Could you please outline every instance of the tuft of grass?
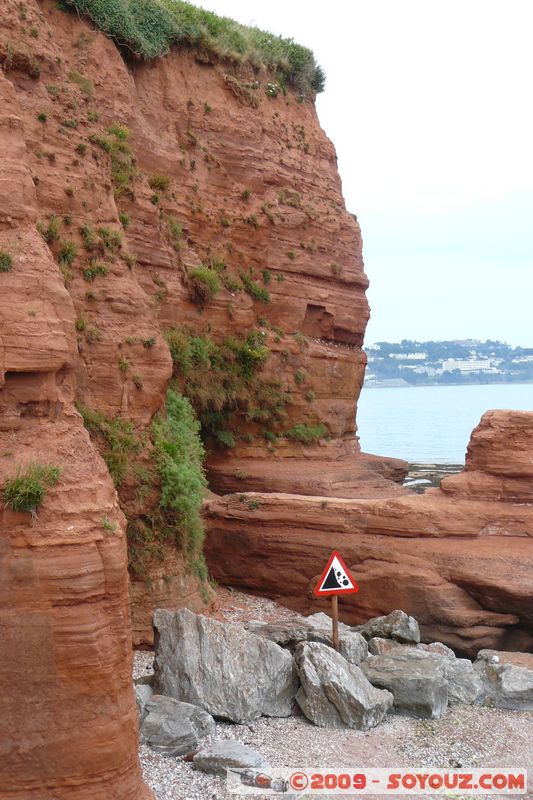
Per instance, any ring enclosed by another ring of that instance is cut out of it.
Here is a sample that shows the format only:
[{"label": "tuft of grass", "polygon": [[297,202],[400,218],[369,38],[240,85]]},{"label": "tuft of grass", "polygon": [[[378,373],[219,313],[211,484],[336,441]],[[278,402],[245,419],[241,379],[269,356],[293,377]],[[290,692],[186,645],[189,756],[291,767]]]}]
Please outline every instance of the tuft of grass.
[{"label": "tuft of grass", "polygon": [[83,276],[86,281],[92,284],[97,277],[105,277],[108,273],[108,269],[105,265],[98,262],[92,260],[90,266],[83,271]]},{"label": "tuft of grass", "polygon": [[295,371],[294,377],[295,383],[298,385],[305,383],[307,379],[307,375],[303,369],[299,369]]},{"label": "tuft of grass", "polygon": [[239,274],[245,290],[253,299],[258,300],[267,305],[270,301],[270,294],[265,288],[260,286],[251,276],[250,274],[242,271]]},{"label": "tuft of grass", "polygon": [[322,423],[311,426],[305,423],[300,423],[285,432],[286,437],[292,440],[307,444],[316,442],[323,438],[327,434],[328,430],[327,426]]},{"label": "tuft of grass", "polygon": [[47,122],[48,116],[46,112],[42,111],[36,115],[37,120],[43,124]]},{"label": "tuft of grass", "polygon": [[316,62],[312,51],[296,43],[292,39],[280,37],[254,27],[244,26],[233,20],[194,6],[184,0],[154,0],[150,2],[139,0],[62,0],[61,7],[65,10],[69,9],[90,17],[97,27],[116,41],[119,46],[147,59],[153,59],[166,54],[172,45],[178,45],[198,48],[203,53],[238,64],[246,63],[254,67],[262,67],[275,72],[278,83],[282,86],[289,82],[301,95],[324,91],[325,75],[323,70]]},{"label": "tuft of grass", "polygon": [[173,217],[169,216],[166,220],[171,244],[175,251],[179,251],[181,247],[181,240],[183,233],[183,229],[180,223]]},{"label": "tuft of grass", "polygon": [[167,190],[171,182],[171,178],[167,175],[160,172],[156,172],[148,179],[148,183],[151,189],[155,192],[163,192]]},{"label": "tuft of grass", "polygon": [[85,98],[89,99],[93,96],[94,92],[94,85],[92,81],[88,78],[77,71],[73,70],[69,72],[68,77],[71,82],[77,85],[80,89]]},{"label": "tuft of grass", "polygon": [[82,157],[86,156],[87,146],[85,143],[78,143],[75,148],[75,152],[78,154]]},{"label": "tuft of grass", "polygon": [[119,220],[124,230],[128,229],[128,228],[130,224],[130,217],[128,213],[121,211],[118,216],[119,216]]},{"label": "tuft of grass", "polygon": [[76,244],[73,240],[67,239],[62,242],[57,254],[57,260],[60,265],[69,265],[73,263],[78,253],[78,248]]},{"label": "tuft of grass", "polygon": [[109,533],[113,533],[116,532],[117,528],[116,524],[112,521],[105,515],[101,520],[101,525],[103,530]]},{"label": "tuft of grass", "polygon": [[307,338],[302,332],[297,332],[294,334],[294,338],[300,350],[302,351],[309,347],[309,343]]},{"label": "tuft of grass", "polygon": [[98,240],[96,235],[93,229],[90,225],[86,224],[81,226],[79,230],[83,243],[85,249],[90,252],[94,251],[98,245]]},{"label": "tuft of grass", "polygon": [[55,242],[59,238],[61,226],[61,221],[59,217],[52,215],[50,217],[47,225],[41,222],[37,222],[37,229],[43,238],[49,245]]},{"label": "tuft of grass", "polygon": [[14,477],[5,481],[2,491],[2,495],[5,506],[10,508],[14,511],[35,513],[44,500],[47,488],[56,485],[59,479],[61,471],[59,467],[33,462],[24,471],[18,470]]},{"label": "tuft of grass", "polygon": [[77,129],[79,122],[77,118],[66,118],[61,121],[62,125],[67,128],[73,129]]},{"label": "tuft of grass", "polygon": [[122,232],[118,230],[103,227],[98,229],[98,236],[100,237],[104,250],[107,250],[111,252],[116,252],[122,245]]},{"label": "tuft of grass", "polygon": [[12,268],[13,264],[13,260],[12,256],[8,253],[4,251],[0,250],[0,272],[9,272]]}]

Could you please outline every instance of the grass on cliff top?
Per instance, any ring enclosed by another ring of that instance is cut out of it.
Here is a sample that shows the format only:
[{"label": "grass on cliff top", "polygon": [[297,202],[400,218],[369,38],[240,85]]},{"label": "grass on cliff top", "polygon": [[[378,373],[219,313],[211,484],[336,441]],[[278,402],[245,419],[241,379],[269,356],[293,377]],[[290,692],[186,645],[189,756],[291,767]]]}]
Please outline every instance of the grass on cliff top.
[{"label": "grass on cliff top", "polygon": [[59,6],[64,10],[74,10],[91,18],[97,27],[116,41],[119,46],[127,48],[137,55],[149,59],[157,58],[167,53],[172,45],[185,45],[202,49],[220,58],[239,63],[248,63],[255,67],[264,67],[277,72],[280,80],[291,84],[302,93],[324,91],[325,75],[322,69],[316,62],[312,51],[290,40],[256,28],[242,25],[233,20],[202,9],[182,0],[59,0]]}]

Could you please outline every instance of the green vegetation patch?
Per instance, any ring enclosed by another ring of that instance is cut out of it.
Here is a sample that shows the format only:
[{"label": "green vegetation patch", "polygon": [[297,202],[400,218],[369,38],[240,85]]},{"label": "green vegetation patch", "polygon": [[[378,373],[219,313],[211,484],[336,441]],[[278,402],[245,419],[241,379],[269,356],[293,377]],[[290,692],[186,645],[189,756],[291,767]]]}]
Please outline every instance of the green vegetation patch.
[{"label": "green vegetation patch", "polygon": [[19,469],[14,477],[5,481],[2,492],[3,499],[5,506],[17,512],[28,512],[35,513],[44,500],[47,488],[57,484],[61,471],[59,467],[33,462],[23,471]]},{"label": "green vegetation patch", "polygon": [[285,407],[289,399],[278,380],[261,376],[261,371],[270,355],[263,333],[253,331],[242,337],[233,336],[217,341],[208,334],[193,334],[186,330],[171,329],[166,332],[166,338],[173,360],[175,377],[183,386],[183,392],[191,402],[200,420],[204,437],[214,439],[217,444],[223,447],[232,447],[235,442],[235,432],[241,428],[243,422],[273,425],[285,420]]},{"label": "green vegetation patch", "polygon": [[13,264],[13,260],[12,256],[8,253],[0,250],[0,272],[7,272],[11,270]]},{"label": "green vegetation patch", "polygon": [[316,442],[325,437],[328,432],[327,426],[322,423],[311,426],[305,423],[301,423],[296,425],[292,428],[285,432],[285,436],[290,439],[303,443],[308,444]]},{"label": "green vegetation patch", "polygon": [[207,266],[202,265],[191,270],[187,276],[187,282],[190,296],[192,301],[197,305],[202,307],[209,302],[221,290],[221,282],[216,271]]},{"label": "green vegetation patch", "polygon": [[133,200],[134,196],[132,184],[138,173],[135,165],[136,161],[134,153],[128,141],[131,133],[128,127],[116,122],[107,129],[106,133],[93,134],[89,137],[89,141],[109,154],[111,162],[111,176],[114,187],[114,195],[116,199],[123,197]]},{"label": "green vegetation patch", "polygon": [[136,433],[132,422],[119,417],[110,418],[101,413],[82,404],[78,404],[77,408],[83,418],[84,424],[88,431],[99,438],[104,445],[102,455],[107,465],[110,474],[117,488],[121,485],[129,469],[129,460],[131,455],[139,451],[141,447],[141,443]]},{"label": "green vegetation patch", "polygon": [[202,554],[204,528],[201,516],[201,508],[207,483],[203,471],[204,450],[200,437],[200,426],[189,400],[173,390],[168,390],[166,397],[164,410],[156,415],[152,424],[153,458],[161,480],[160,509],[166,527],[173,529],[176,540],[181,546],[189,562],[201,578],[207,579],[207,572]]},{"label": "green vegetation patch", "polygon": [[275,71],[282,87],[287,82],[303,93],[324,91],[325,75],[322,69],[316,62],[312,51],[296,43],[293,39],[280,37],[254,27],[244,26],[230,19],[197,7],[183,0],[61,0],[61,7],[65,10],[75,10],[90,17],[98,28],[116,41],[119,46],[124,47],[147,59],[156,58],[167,53],[172,45],[192,46],[208,52],[217,57],[237,63],[246,63],[258,68],[263,67]]}]

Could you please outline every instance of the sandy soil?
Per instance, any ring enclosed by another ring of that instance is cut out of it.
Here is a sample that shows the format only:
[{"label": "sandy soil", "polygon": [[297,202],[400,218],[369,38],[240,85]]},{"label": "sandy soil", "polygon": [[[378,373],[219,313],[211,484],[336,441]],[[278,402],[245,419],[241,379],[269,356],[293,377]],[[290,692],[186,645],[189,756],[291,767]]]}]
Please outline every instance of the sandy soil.
[{"label": "sandy soil", "polygon": [[[217,724],[217,731],[211,740],[236,739],[261,753],[273,767],[353,767],[480,768],[491,767],[526,768],[533,772],[533,712],[518,712],[471,706],[453,705],[442,720],[433,721],[390,715],[385,722],[371,731],[335,730],[317,728],[301,716],[284,719],[262,718],[249,725]],[[198,772],[182,759],[158,756],[145,747],[141,747],[140,754],[146,782],[153,790],[157,800],[227,800],[235,796],[226,792],[224,780]],[[268,600],[219,589],[217,618],[241,624],[250,619],[270,621],[292,618],[294,613]],[[152,652],[136,652],[134,671],[135,677],[151,672]],[[533,798],[533,773],[529,778],[528,798]],[[455,800],[467,795],[453,794]]]}]

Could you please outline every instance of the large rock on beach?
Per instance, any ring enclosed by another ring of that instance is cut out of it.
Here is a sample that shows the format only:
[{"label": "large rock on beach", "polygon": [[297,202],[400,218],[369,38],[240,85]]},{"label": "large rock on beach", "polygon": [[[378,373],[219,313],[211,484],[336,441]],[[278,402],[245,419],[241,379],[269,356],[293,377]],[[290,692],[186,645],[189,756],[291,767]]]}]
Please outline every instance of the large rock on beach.
[{"label": "large rock on beach", "polygon": [[163,609],[156,609],[153,620],[155,635],[155,656],[154,667],[156,692],[199,706],[218,718],[240,723],[248,722],[261,716],[288,716],[291,712],[297,688],[297,678],[291,654],[268,639],[251,634],[237,626],[222,623],[184,609],[174,613]]},{"label": "large rock on beach", "polygon": [[295,660],[301,685],[297,695],[297,702],[307,718],[318,726],[340,728],[355,728],[359,730],[367,730],[379,724],[385,717],[388,710],[392,707],[393,697],[389,692],[375,689],[366,678],[359,667],[348,663],[345,658],[327,645],[314,642],[300,644],[295,653]]}]

